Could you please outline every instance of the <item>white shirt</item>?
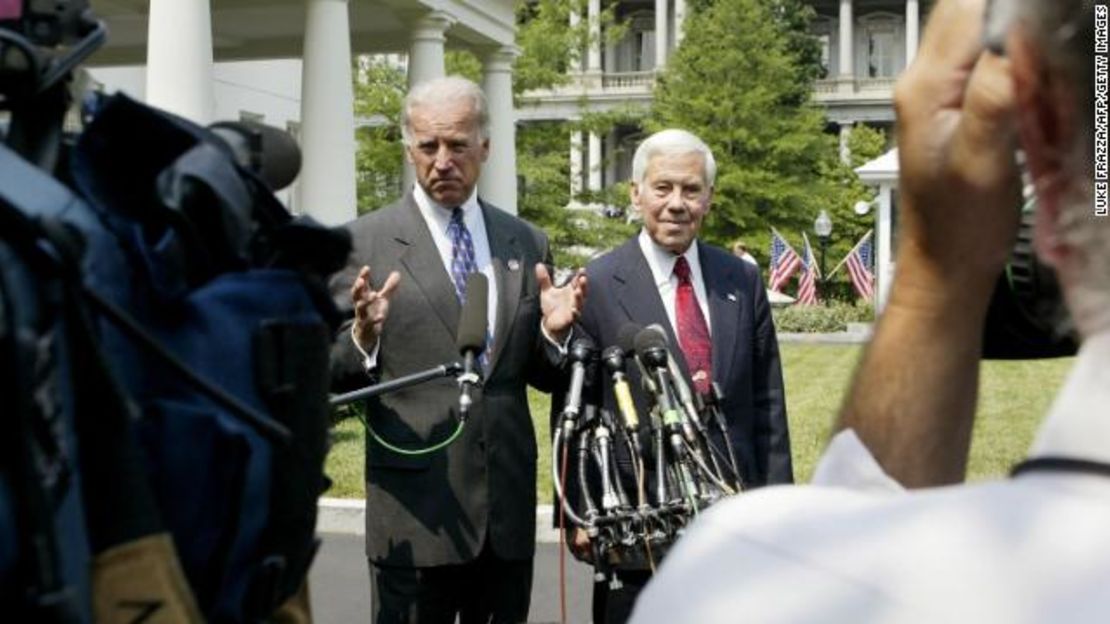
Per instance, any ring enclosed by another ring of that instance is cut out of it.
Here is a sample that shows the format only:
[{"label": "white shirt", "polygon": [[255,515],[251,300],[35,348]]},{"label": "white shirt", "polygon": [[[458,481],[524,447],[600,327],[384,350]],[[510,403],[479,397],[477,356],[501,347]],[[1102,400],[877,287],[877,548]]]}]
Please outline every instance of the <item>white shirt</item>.
[{"label": "white shirt", "polygon": [[[1078,472],[1031,472],[1004,480],[906,492],[889,483],[852,432],[841,433],[821,460],[826,484],[841,478],[848,486],[781,486],[764,488],[721,503],[702,515],[676,546],[639,599],[631,621],[637,623],[665,622],[844,623],[970,622],[975,623],[1110,622],[1110,478]],[[1033,446],[1032,456],[1064,456],[1110,463],[1110,332],[1087,340]]]},{"label": "white shirt", "polygon": [[[470,233],[474,248],[476,267],[487,277],[489,285],[488,304],[488,330],[491,337],[496,326],[498,296],[497,283],[491,258],[491,252],[483,214],[477,198],[476,188],[463,205],[459,206],[463,212],[463,221]],[[448,276],[451,277],[452,252],[452,241],[448,231],[453,207],[443,207],[430,198],[419,184],[415,184],[413,194],[415,202],[429,229]]]},{"label": "white shirt", "polygon": [[[641,250],[649,266],[656,286],[665,308],[668,319],[677,337],[675,298],[679,280],[672,272],[679,256],[655,243],[643,228],[639,235],[638,240]],[[711,337],[712,328],[708,305],[707,293],[702,275],[697,244],[695,240],[682,255],[686,258],[690,268],[690,276],[696,297]]]},{"label": "white shirt", "polygon": [[[475,259],[478,270],[488,278],[488,322],[487,331],[491,337],[496,326],[498,310],[498,291],[484,218],[475,189],[464,204],[460,206],[463,212],[463,221],[470,233],[474,249]],[[420,213],[428,227],[435,245],[448,276],[451,280],[452,243],[448,228],[451,220],[452,210],[441,206],[431,199],[419,184],[414,184],[413,197]],[[352,340],[364,357],[363,364],[366,371],[376,367],[380,340],[367,354],[353,338],[353,325],[352,328]]]}]

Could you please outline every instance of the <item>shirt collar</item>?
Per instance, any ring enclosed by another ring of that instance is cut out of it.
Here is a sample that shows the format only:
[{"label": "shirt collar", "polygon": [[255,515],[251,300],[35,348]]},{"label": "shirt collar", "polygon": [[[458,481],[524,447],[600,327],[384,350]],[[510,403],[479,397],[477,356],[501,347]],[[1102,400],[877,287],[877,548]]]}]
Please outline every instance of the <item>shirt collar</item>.
[{"label": "shirt collar", "polygon": [[[446,232],[452,215],[452,207],[443,206],[434,201],[419,184],[414,184],[413,197],[421,213],[430,226],[434,224],[436,229],[441,232]],[[480,218],[480,207],[477,197],[477,188],[475,188],[467,200],[459,207],[462,209],[464,222],[472,232],[476,224],[476,220]]]},{"label": "shirt collar", "polygon": [[1089,337],[1082,343],[1075,363],[1038,432],[1030,453],[1030,457],[1059,456],[1096,461],[1110,462],[1110,419],[1106,407],[1110,402],[1110,330]]},{"label": "shirt collar", "polygon": [[[657,287],[669,284],[673,274],[674,266],[679,256],[659,245],[650,237],[645,229],[641,229],[638,240],[642,252],[647,260]],[[700,266],[697,242],[696,238],[683,254],[691,268],[691,280],[700,280]]]}]

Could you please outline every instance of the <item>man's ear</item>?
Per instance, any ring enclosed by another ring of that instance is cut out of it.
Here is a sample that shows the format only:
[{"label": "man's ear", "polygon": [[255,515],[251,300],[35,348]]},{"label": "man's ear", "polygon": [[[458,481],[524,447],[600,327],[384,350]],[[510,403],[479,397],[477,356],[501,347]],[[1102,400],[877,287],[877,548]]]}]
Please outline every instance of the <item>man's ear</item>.
[{"label": "man's ear", "polygon": [[405,156],[406,162],[411,165],[415,165],[412,155],[411,151],[413,148],[411,144],[407,142],[403,142],[403,151]]},{"label": "man's ear", "polygon": [[1010,59],[1015,92],[1017,126],[1027,168],[1033,181],[1038,204],[1034,235],[1035,246],[1039,256],[1055,266],[1066,253],[1055,234],[1056,225],[1065,200],[1068,172],[1067,159],[1077,127],[1071,95],[1058,80],[1054,79],[1040,52],[1018,27],[1008,36],[1006,47]]},{"label": "man's ear", "polygon": [[629,195],[631,204],[639,211],[640,199],[640,182],[632,181],[629,185]]},{"label": "man's ear", "polygon": [[487,137],[482,140],[481,145],[482,152],[481,159],[483,163],[488,159],[490,148],[490,139]]}]

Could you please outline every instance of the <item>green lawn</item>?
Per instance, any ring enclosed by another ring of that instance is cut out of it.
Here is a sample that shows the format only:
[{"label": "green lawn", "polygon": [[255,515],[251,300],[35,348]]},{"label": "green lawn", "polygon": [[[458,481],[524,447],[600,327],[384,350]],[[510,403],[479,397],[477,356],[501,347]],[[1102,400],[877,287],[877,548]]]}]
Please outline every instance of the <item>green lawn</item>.
[{"label": "green lawn", "polygon": [[[1036,426],[1072,364],[1071,358],[1056,360],[984,363],[981,376],[979,412],[975,429],[969,466],[969,478],[978,479],[1002,476],[1022,457],[1031,442]],[[814,465],[828,438],[828,432],[860,353],[860,347],[843,346],[784,344],[782,350],[793,455],[797,480],[804,482],[810,478]],[[363,442],[360,423],[352,417],[342,421],[335,430],[335,444],[328,458],[327,471],[335,483],[327,495],[339,497],[363,497]],[[532,391],[530,401],[540,449],[538,468],[538,494],[541,501],[551,501],[550,450],[548,442],[548,396]]]}]

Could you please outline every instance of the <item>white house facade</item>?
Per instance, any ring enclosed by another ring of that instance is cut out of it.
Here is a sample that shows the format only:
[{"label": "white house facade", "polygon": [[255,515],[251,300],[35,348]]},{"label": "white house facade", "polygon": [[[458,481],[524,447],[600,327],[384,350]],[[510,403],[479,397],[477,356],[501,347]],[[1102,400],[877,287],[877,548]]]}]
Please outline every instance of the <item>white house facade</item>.
[{"label": "white house facade", "polygon": [[[94,77],[109,88],[122,88],[150,103],[201,123],[258,114],[263,122],[294,131],[302,146],[303,166],[291,204],[327,224],[345,223],[356,215],[355,146],[352,82],[352,54],[407,54],[409,85],[444,75],[444,50],[446,45],[472,50],[483,63],[483,83],[491,108],[491,156],[487,171],[498,173],[481,178],[479,191],[492,202],[514,212],[516,205],[515,128],[513,120],[511,63],[516,54],[513,0],[219,0],[94,0],[93,10],[109,24],[110,36],[107,46],[92,59]],[[113,68],[143,66],[143,70]]]},{"label": "white house facade", "polygon": [[[894,119],[892,96],[894,80],[916,53],[921,25],[932,0],[806,0],[817,12],[811,28],[821,43],[824,76],[815,83],[814,100],[825,109],[830,131],[840,132],[842,157],[847,158],[848,136],[855,123],[890,129]],[[591,30],[591,45],[580,63],[572,68],[573,78],[565,87],[528,93],[516,114],[522,123],[540,120],[575,120],[587,111],[605,111],[624,106],[650,106],[655,77],[682,39],[686,10],[686,0],[622,0],[616,8],[616,19],[627,24],[627,32],[620,42],[605,45],[600,23],[601,0],[587,0],[587,14],[571,16],[572,23],[585,19]],[[575,132],[568,139],[572,197],[582,191],[597,191],[630,177],[631,151],[642,135],[638,127],[618,127],[606,135]]]}]

